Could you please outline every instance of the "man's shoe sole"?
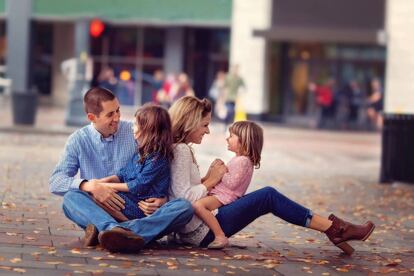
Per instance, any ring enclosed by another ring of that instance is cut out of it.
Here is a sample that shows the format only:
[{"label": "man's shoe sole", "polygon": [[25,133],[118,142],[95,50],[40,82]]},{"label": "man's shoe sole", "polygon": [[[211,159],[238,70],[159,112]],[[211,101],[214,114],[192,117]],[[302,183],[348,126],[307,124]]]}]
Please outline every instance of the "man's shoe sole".
[{"label": "man's shoe sole", "polygon": [[125,253],[136,253],[140,251],[144,247],[145,243],[144,239],[137,235],[132,234],[128,234],[121,232],[117,231],[113,231],[104,231],[99,234],[99,241],[102,247],[113,253],[118,253],[116,252]]}]

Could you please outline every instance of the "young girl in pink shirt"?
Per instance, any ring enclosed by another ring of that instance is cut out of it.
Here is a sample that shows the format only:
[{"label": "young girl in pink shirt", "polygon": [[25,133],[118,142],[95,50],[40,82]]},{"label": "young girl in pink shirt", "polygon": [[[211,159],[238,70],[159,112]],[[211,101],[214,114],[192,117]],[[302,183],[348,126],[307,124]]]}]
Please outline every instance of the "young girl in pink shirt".
[{"label": "young girl in pink shirt", "polygon": [[[260,168],[261,153],[263,145],[263,129],[255,123],[250,121],[240,121],[232,124],[229,129],[230,134],[227,139],[228,149],[236,154],[227,164],[228,171],[223,177],[221,181],[210,191],[209,195],[194,202],[193,205],[196,215],[207,224],[215,236],[214,241],[207,247],[211,249],[222,249],[228,245],[228,240],[215,217],[211,211],[228,204],[236,200],[244,195],[250,183],[253,173],[253,168]],[[222,163],[222,160],[216,160],[215,163]],[[212,167],[216,164],[213,162]]]}]

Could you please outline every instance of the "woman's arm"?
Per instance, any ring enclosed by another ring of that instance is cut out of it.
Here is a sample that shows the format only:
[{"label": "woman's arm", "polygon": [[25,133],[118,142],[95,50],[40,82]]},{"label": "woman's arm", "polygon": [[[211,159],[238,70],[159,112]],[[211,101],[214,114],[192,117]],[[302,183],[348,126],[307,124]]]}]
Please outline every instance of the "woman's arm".
[{"label": "woman's arm", "polygon": [[215,159],[211,164],[206,175],[206,176],[201,179],[201,183],[206,187],[208,191],[210,190],[221,181],[224,175],[228,170],[224,163],[221,159]]},{"label": "woman's arm", "polygon": [[219,160],[218,158],[214,160],[211,164],[206,174],[202,179],[201,177],[201,181],[202,183],[206,180],[207,180],[211,173],[212,168],[218,164],[224,164],[224,163],[220,158]]},{"label": "woman's arm", "polygon": [[[170,195],[174,198],[183,198],[188,200],[192,202],[201,198],[207,195],[207,187],[201,183],[201,179],[198,173],[198,178],[199,183],[190,183],[192,182],[191,175],[194,168],[193,159],[191,151],[188,145],[184,144],[177,144],[174,150],[174,158],[171,164],[171,176]],[[197,177],[193,175],[193,178]],[[194,182],[197,179],[193,179]]]},{"label": "woman's arm", "polygon": [[202,183],[206,188],[209,191],[215,187],[221,180],[223,176],[227,171],[227,167],[224,165],[220,165],[219,167],[215,168],[213,168],[209,176],[205,179],[204,179]]}]

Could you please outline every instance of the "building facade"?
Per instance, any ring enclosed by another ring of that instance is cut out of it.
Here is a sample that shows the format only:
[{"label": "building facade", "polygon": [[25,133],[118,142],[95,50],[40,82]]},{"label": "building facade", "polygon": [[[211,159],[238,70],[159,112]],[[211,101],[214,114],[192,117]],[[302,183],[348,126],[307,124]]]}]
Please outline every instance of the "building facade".
[{"label": "building facade", "polygon": [[[30,32],[28,72],[29,78],[28,89],[36,89],[43,100],[58,105],[65,106],[69,103],[68,77],[62,67],[64,62],[74,58],[80,59],[76,52],[78,48],[89,57],[91,68],[88,68],[91,85],[97,85],[103,69],[109,67],[119,81],[115,89],[123,105],[138,105],[151,100],[153,89],[150,81],[155,71],[162,70],[167,74],[185,72],[189,75],[197,95],[203,98],[206,94],[217,70],[227,70],[228,64],[232,0],[197,1],[189,0],[161,0],[157,1],[139,0],[126,0],[119,4],[110,0],[73,1],[33,0],[22,0],[20,5],[30,5]],[[0,5],[1,20],[0,27],[0,62],[4,60],[5,47],[2,43],[6,36],[4,29],[7,16],[7,1],[1,0]],[[76,32],[84,32],[83,42],[77,37]],[[96,26],[102,30],[97,32],[93,30]]]},{"label": "building facade", "polygon": [[[398,4],[383,0],[346,1],[334,0],[212,0],[208,1],[182,0],[125,0],[121,6],[110,0],[75,0],[64,2],[49,0],[21,0],[19,4],[30,3],[30,35],[27,89],[36,88],[46,101],[66,107],[69,98],[67,77],[62,72],[62,64],[68,59],[77,58],[75,49],[79,48],[90,56],[92,63],[91,84],[97,84],[100,71],[107,66],[112,68],[117,78],[123,77],[118,91],[124,105],[136,105],[151,100],[153,90],[146,80],[159,68],[167,73],[184,71],[189,75],[197,95],[201,97],[206,96],[217,70],[227,70],[230,64],[238,64],[246,85],[246,111],[252,118],[296,124],[310,125],[316,118],[315,96],[309,89],[309,83],[323,82],[330,78],[335,80],[337,91],[353,80],[359,83],[360,89],[365,96],[369,95],[368,81],[377,77],[386,88],[385,93],[386,101],[397,107],[396,100],[390,95],[401,82],[394,81],[401,77],[393,68],[385,78],[386,64],[396,65],[395,51],[387,61],[387,46],[397,43],[392,39],[402,37],[409,27],[396,24],[409,16],[403,12],[413,6],[408,0]],[[0,62],[3,66],[6,61],[6,42],[7,0],[0,0]],[[103,24],[103,31],[98,35],[92,35],[89,24],[98,18]],[[76,31],[81,25],[87,37],[82,46],[76,37]],[[404,110],[406,103],[400,96],[398,109]],[[387,16],[391,25],[386,28]]]},{"label": "building facade", "polygon": [[[249,92],[249,101],[248,112],[262,119],[302,125],[312,125],[318,116],[315,95],[309,88],[310,83],[323,83],[330,79],[334,81],[333,94],[338,93],[351,82],[357,82],[365,98],[370,94],[369,84],[372,79],[379,78],[383,84],[385,80],[386,51],[385,42],[385,0],[346,1],[334,0],[330,1],[322,0],[265,0],[252,2],[235,0],[233,6],[231,62],[240,63],[242,73],[246,80]],[[244,37],[238,33],[248,30]]]}]

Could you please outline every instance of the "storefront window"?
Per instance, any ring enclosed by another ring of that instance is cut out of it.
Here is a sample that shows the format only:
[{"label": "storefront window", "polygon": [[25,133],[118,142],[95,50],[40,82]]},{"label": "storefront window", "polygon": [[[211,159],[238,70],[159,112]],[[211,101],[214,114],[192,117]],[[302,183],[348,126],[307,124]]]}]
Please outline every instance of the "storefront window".
[{"label": "storefront window", "polygon": [[309,84],[322,84],[330,81],[334,84],[333,89],[333,96],[351,81],[358,82],[363,94],[367,95],[369,92],[367,87],[370,80],[374,78],[384,79],[385,59],[385,51],[384,47],[372,46],[348,45],[332,44],[310,43],[293,43],[287,45],[285,52],[287,59],[287,63],[285,69],[289,73],[282,79],[284,90],[284,97],[286,101],[284,105],[284,113],[287,115],[300,115],[304,116],[315,115],[316,109],[315,95],[309,91]]},{"label": "storefront window", "polygon": [[163,69],[164,59],[164,45],[165,33],[163,29],[151,28],[106,26],[107,29],[101,37],[95,38],[91,38],[91,51],[94,62],[94,84],[103,86],[113,91],[118,97],[121,104],[133,106],[147,102],[152,100],[152,94],[151,79],[154,71],[158,69]]},{"label": "storefront window", "polygon": [[29,85],[30,89],[36,89],[39,94],[44,95],[50,95],[51,93],[52,62],[53,33],[53,25],[49,23],[34,22],[32,31],[33,33],[33,38],[31,46],[31,63],[29,75],[30,75],[30,83]]},{"label": "storefront window", "polygon": [[206,97],[208,92],[218,71],[228,71],[229,43],[229,31],[225,29],[216,29],[194,28],[186,30],[185,45],[186,57],[185,70],[193,81],[193,87],[195,92],[198,97]]},{"label": "storefront window", "polygon": [[5,64],[6,54],[6,37],[5,22],[3,21],[4,22],[0,22],[0,65],[4,65]]},{"label": "storefront window", "polygon": [[227,30],[216,30],[212,32],[211,43],[211,51],[214,53],[228,55],[229,51],[229,44],[230,40],[229,35],[229,31]]},{"label": "storefront window", "polygon": [[144,45],[143,56],[146,58],[162,58],[164,55],[165,33],[164,29],[148,28],[144,30],[144,38],[145,36]]},{"label": "storefront window", "polygon": [[138,57],[137,50],[137,46],[138,36],[137,38],[138,33],[136,28],[128,27],[116,27],[110,29],[109,34],[110,47],[109,48],[109,56],[126,57]]}]

